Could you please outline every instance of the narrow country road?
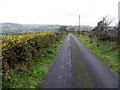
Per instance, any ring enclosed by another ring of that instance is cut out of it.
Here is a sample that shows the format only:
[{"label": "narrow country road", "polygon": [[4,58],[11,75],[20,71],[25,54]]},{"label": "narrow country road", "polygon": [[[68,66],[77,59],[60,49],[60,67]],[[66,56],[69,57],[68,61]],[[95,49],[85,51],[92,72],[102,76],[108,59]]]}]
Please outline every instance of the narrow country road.
[{"label": "narrow country road", "polygon": [[69,34],[65,40],[63,45],[61,47],[59,52],[56,57],[55,61],[52,66],[47,76],[44,84],[44,88],[118,88],[118,80],[104,64],[94,55],[86,48],[71,34]]}]

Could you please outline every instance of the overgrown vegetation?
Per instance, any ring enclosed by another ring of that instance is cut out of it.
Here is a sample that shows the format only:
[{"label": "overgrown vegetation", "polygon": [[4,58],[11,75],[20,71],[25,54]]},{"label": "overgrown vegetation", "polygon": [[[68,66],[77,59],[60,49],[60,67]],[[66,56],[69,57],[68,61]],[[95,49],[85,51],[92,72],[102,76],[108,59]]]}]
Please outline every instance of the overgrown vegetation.
[{"label": "overgrown vegetation", "polygon": [[119,41],[120,39],[118,33],[119,35],[120,29],[120,21],[117,26],[110,28],[109,24],[112,22],[108,22],[110,21],[105,18],[107,17],[104,17],[102,21],[98,22],[98,24],[92,31],[88,32],[80,32],[80,34],[76,34],[81,42],[87,47],[102,60],[113,72],[114,73],[118,76],[120,76],[120,73],[118,67],[119,69],[119,55],[118,51],[120,50],[119,45],[120,45],[120,41]]},{"label": "overgrown vegetation", "polygon": [[2,53],[3,69],[2,67],[3,81],[3,88],[12,88],[10,87],[18,88],[22,88],[20,87],[27,88],[42,86],[45,76],[54,58],[61,43],[59,42],[63,36],[65,34],[61,33],[57,33],[47,32],[43,32],[45,33],[34,34],[30,34],[8,38],[3,39],[2,46],[3,48]]},{"label": "overgrown vegetation", "polygon": [[79,35],[78,38],[80,41],[81,42],[87,47],[89,48],[91,52],[92,52],[100,58],[111,70],[111,71],[117,75],[119,74],[117,73],[120,73],[118,69],[118,51],[114,48],[112,47],[115,47],[106,43],[100,42],[99,41],[100,46],[98,48],[97,41],[91,41],[91,40],[88,36],[84,35]]},{"label": "overgrown vegetation", "polygon": [[[111,43],[118,44],[117,41],[118,43],[118,37],[119,27],[118,28],[119,25],[118,23],[118,26],[114,26],[113,28],[113,26],[109,26],[110,24],[113,20],[110,20],[106,18],[108,17],[103,17],[103,19],[102,20],[98,22],[97,26],[93,29],[90,35],[90,38],[93,39],[93,38],[98,40],[98,44],[99,46],[99,41],[109,41],[110,45]],[[116,47],[117,49],[117,44]]]}]

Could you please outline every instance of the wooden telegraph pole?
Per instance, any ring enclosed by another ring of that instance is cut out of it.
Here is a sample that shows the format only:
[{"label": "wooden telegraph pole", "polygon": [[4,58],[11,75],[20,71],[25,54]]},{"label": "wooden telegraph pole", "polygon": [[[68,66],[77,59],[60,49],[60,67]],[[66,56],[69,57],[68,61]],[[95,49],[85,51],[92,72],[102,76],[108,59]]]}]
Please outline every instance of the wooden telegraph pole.
[{"label": "wooden telegraph pole", "polygon": [[120,0],[118,3],[118,23],[120,20]]},{"label": "wooden telegraph pole", "polygon": [[78,30],[80,33],[80,14],[79,17],[79,26]]}]

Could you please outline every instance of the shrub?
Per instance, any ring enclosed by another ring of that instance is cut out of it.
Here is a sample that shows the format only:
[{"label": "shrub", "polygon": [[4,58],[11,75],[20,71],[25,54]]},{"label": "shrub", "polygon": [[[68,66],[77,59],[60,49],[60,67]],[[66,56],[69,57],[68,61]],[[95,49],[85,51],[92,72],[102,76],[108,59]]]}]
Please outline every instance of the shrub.
[{"label": "shrub", "polygon": [[[4,73],[6,69],[6,65],[8,65],[7,68],[15,69],[16,68],[18,64],[25,64],[29,62],[31,62],[36,59],[33,58],[36,58],[41,57],[44,53],[45,49],[51,47],[55,42],[59,41],[59,40],[62,36],[62,34],[60,33],[44,32],[43,33],[33,34],[22,35],[10,38],[3,38],[2,47],[2,55],[3,67]],[[6,63],[8,64],[5,64]]]},{"label": "shrub", "polygon": [[100,41],[101,40],[110,40],[111,39],[109,35],[103,34],[98,37]]}]

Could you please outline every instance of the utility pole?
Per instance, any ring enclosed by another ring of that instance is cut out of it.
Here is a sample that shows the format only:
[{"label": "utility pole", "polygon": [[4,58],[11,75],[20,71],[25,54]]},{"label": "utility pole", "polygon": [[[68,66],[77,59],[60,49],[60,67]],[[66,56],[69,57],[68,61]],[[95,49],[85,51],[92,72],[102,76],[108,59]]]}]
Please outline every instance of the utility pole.
[{"label": "utility pole", "polygon": [[[118,30],[118,50],[120,50],[120,0],[118,3],[118,28],[117,26]],[[120,54],[118,54],[118,57],[120,57]],[[120,58],[119,59],[120,61]]]},{"label": "utility pole", "polygon": [[79,17],[79,26],[78,31],[80,31],[80,14]]},{"label": "utility pole", "polygon": [[120,20],[120,0],[118,3],[118,23]]}]

